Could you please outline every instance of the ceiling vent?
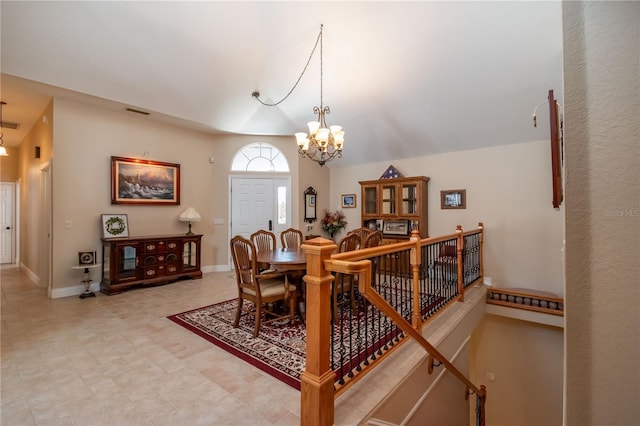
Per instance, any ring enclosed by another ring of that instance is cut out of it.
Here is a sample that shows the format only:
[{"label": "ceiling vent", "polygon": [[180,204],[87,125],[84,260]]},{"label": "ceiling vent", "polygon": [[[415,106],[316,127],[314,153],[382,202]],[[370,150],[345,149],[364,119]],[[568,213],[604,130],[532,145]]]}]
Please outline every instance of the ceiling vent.
[{"label": "ceiling vent", "polygon": [[20,127],[20,123],[9,122],[7,121],[4,121],[0,122],[0,127],[3,128],[14,130],[18,130]]},{"label": "ceiling vent", "polygon": [[150,115],[150,113],[148,112],[135,109],[131,108],[126,108],[126,112],[127,111],[143,115]]}]

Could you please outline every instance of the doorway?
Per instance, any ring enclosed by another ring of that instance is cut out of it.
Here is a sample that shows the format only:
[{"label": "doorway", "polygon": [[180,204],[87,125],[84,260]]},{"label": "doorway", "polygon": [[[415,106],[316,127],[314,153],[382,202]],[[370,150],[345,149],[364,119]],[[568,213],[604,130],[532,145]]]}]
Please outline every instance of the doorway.
[{"label": "doorway", "polygon": [[0,185],[0,264],[11,264],[15,262],[15,243],[16,239],[15,228],[15,183],[2,182]]}]

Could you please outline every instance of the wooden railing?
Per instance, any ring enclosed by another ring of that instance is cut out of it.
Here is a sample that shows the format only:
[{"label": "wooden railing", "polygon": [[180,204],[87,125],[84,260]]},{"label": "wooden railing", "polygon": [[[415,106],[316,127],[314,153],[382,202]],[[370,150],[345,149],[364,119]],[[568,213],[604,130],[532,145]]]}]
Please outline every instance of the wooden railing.
[{"label": "wooden railing", "polygon": [[487,291],[487,303],[497,305],[544,313],[559,316],[564,316],[564,300],[558,297],[541,294],[532,290],[522,289],[505,289],[489,288]]},{"label": "wooden railing", "polygon": [[[422,240],[415,231],[407,242],[336,254],[336,246],[332,241],[319,238],[307,241],[303,246],[307,254],[306,296],[307,306],[307,357],[306,368],[301,377],[301,425],[332,425],[334,417],[334,398],[362,377],[409,337],[413,339],[424,348],[432,359],[440,363],[464,384],[468,392],[477,394],[477,424],[484,424],[484,404],[487,389],[474,385],[422,336],[422,325],[431,317],[454,301],[464,299],[464,289],[482,281],[482,257],[483,228],[481,223],[477,229],[464,233],[459,225],[455,234]],[[337,305],[332,290],[340,288],[343,277],[351,277],[357,284],[357,293],[352,292],[350,308],[344,303]],[[343,333],[348,340],[335,342],[335,327],[352,327]],[[335,351],[340,354],[336,363]]]}]

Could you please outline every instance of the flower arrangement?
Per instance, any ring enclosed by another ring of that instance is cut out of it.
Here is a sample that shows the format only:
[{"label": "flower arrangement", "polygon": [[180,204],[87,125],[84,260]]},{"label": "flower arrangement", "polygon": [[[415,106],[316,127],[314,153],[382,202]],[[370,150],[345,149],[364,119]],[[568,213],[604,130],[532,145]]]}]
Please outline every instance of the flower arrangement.
[{"label": "flower arrangement", "polygon": [[322,226],[323,230],[329,234],[332,239],[334,234],[344,228],[347,224],[344,213],[338,210],[333,212],[325,210],[323,219],[321,221]]}]

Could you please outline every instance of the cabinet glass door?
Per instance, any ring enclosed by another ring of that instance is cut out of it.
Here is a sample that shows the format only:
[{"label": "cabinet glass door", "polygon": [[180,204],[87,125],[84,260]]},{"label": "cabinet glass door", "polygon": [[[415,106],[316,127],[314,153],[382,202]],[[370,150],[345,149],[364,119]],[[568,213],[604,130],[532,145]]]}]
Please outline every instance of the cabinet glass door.
[{"label": "cabinet glass door", "polygon": [[377,186],[368,186],[364,188],[364,200],[363,204],[364,208],[364,214],[371,215],[378,215],[378,197],[377,190],[378,190]]},{"label": "cabinet glass door", "polygon": [[414,184],[403,184],[401,189],[402,193],[401,214],[406,215],[414,215],[418,213],[418,203],[417,186]]},{"label": "cabinet glass door", "polygon": [[197,268],[197,261],[198,257],[197,250],[197,246],[196,242],[192,241],[188,241],[184,243],[183,252],[183,270],[188,270]]},{"label": "cabinet glass door", "polygon": [[130,278],[136,278],[137,250],[137,245],[125,244],[127,245],[118,245],[118,280]]},{"label": "cabinet glass door", "polygon": [[382,185],[382,199],[381,197],[382,214],[396,214],[396,185]]}]

